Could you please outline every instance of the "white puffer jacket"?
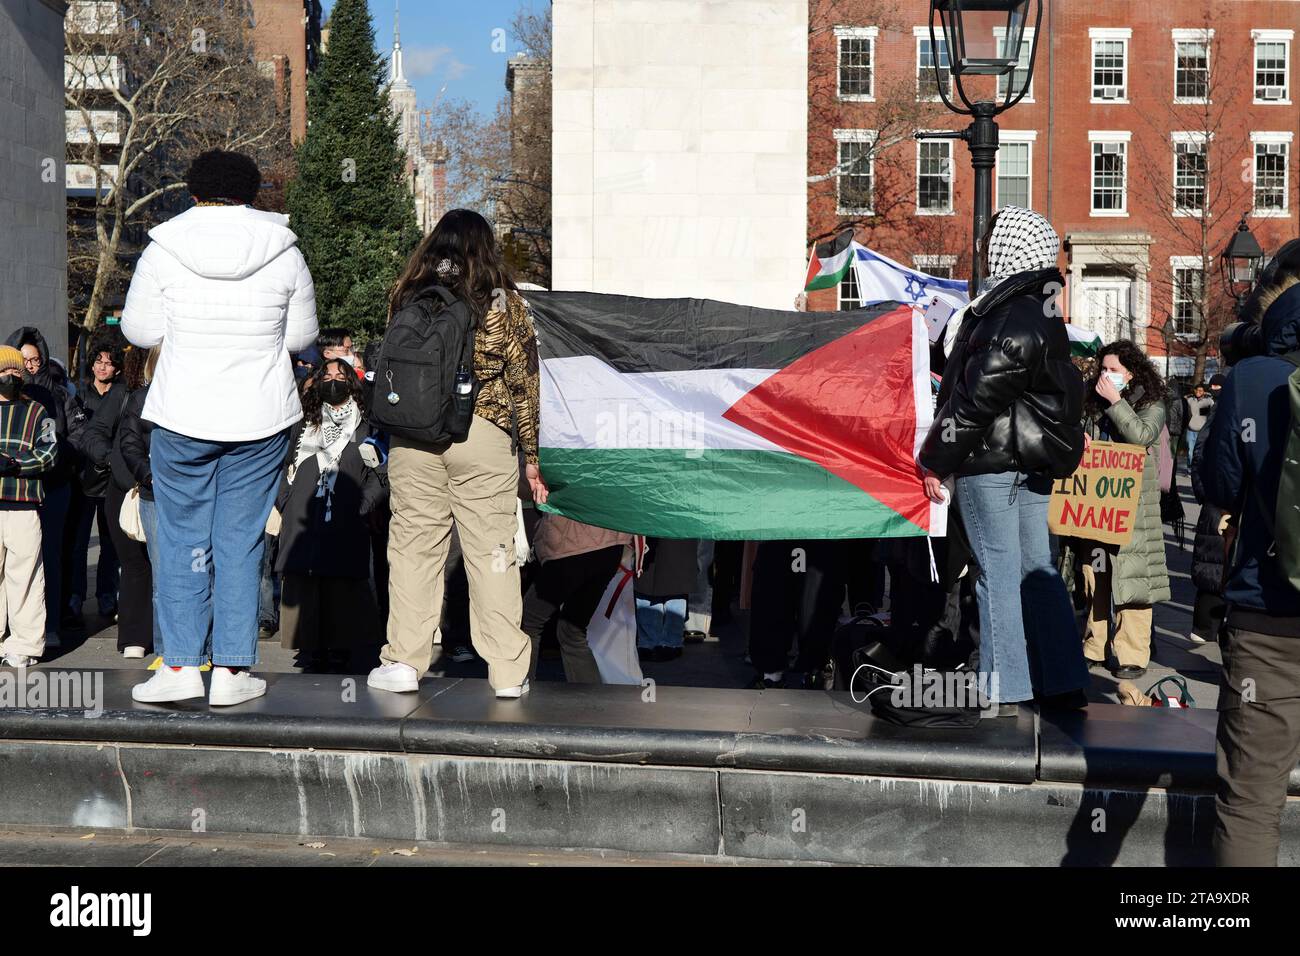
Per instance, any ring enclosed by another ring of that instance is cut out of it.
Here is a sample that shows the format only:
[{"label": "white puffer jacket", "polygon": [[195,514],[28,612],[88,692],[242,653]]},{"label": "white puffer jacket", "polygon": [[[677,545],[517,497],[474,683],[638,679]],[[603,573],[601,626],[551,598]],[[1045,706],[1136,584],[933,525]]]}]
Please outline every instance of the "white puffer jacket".
[{"label": "white puffer jacket", "polygon": [[195,207],[150,230],[151,240],[138,262],[125,303],[121,327],[128,340],[142,349],[162,344],[162,350],[142,417],[178,434],[209,441],[250,441],[272,436],[303,417],[289,354],[309,347],[318,336],[313,281],[285,216],[244,207]]}]

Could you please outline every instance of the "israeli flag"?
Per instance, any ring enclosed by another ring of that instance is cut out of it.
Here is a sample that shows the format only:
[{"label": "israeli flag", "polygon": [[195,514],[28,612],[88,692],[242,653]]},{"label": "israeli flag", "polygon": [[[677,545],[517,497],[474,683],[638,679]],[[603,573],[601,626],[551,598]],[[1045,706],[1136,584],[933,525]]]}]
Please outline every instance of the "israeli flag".
[{"label": "israeli flag", "polygon": [[969,302],[967,281],[935,277],[907,267],[883,255],[858,244],[854,265],[861,303],[864,307],[880,302],[895,301],[923,307],[936,297],[948,303],[955,311]]}]

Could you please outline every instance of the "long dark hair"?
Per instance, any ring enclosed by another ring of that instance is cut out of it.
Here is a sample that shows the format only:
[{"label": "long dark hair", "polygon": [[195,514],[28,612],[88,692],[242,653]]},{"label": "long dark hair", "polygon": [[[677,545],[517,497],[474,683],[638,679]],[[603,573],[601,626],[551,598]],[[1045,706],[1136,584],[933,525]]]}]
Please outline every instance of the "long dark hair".
[{"label": "long dark hair", "polygon": [[363,394],[357,374],[351,365],[342,359],[331,359],[326,361],[306,379],[303,386],[301,402],[303,407],[305,427],[320,426],[323,401],[319,387],[329,366],[339,366],[348,385],[349,394],[363,415],[365,410]]},{"label": "long dark hair", "polygon": [[499,290],[516,290],[514,279],[502,257],[491,227],[480,214],[466,209],[452,209],[442,217],[429,235],[422,240],[410,258],[390,297],[389,318],[411,302],[425,289],[434,285],[443,285],[468,304],[476,319],[481,320],[490,310]]},{"label": "long dark hair", "polygon": [[1141,393],[1134,401],[1135,407],[1142,408],[1167,398],[1167,388],[1165,382],[1148,357],[1130,340],[1120,339],[1103,347],[1097,354],[1097,374],[1091,379],[1087,393],[1088,406],[1097,414],[1104,410],[1100,399],[1095,390],[1096,383],[1105,371],[1102,367],[1105,357],[1109,355],[1116,356],[1121,365],[1131,373],[1132,377],[1127,390],[1135,394],[1137,388],[1141,387]]}]

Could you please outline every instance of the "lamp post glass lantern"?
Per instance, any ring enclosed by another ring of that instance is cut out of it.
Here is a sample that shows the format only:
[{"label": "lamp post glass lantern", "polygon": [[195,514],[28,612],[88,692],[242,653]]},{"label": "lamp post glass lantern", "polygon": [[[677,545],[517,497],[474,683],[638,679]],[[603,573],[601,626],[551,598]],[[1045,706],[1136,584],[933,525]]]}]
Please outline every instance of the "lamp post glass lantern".
[{"label": "lamp post glass lantern", "polygon": [[1235,297],[1239,309],[1243,306],[1255,282],[1260,264],[1264,256],[1262,248],[1248,227],[1244,214],[1236,230],[1221,257],[1221,267],[1224,284],[1229,294]]},{"label": "lamp post glass lantern", "polygon": [[[998,127],[993,118],[1018,103],[1028,90],[1032,79],[1043,0],[931,0],[930,22],[931,50],[937,50],[936,17],[948,54],[951,74],[959,103],[954,103],[937,69],[933,72],[939,97],[951,112],[972,117],[972,123],[964,130],[945,133],[916,133],[916,139],[963,139],[969,147],[974,175],[974,208],[971,293],[975,294],[983,277],[977,249],[992,217],[992,183],[998,145]],[[994,89],[992,96],[979,97],[970,77],[998,77],[1012,75],[1012,80]],[[1014,74],[1021,68],[1021,50],[1025,43],[1031,5],[1035,14],[1023,80]]]},{"label": "lamp post glass lantern", "polygon": [[954,76],[971,75],[1003,76],[1015,67],[1024,33],[1030,0],[933,0],[932,9],[939,14],[951,62],[951,71]]}]

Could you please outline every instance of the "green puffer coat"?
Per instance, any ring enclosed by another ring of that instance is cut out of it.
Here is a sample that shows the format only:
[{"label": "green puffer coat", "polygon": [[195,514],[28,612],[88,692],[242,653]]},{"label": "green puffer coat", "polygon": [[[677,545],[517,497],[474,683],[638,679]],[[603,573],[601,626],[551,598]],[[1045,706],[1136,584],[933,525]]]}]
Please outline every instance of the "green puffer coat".
[{"label": "green puffer coat", "polygon": [[[1119,551],[1114,560],[1112,591],[1115,606],[1149,606],[1172,598],[1165,554],[1164,532],[1161,516],[1158,463],[1160,433],[1165,424],[1166,410],[1163,402],[1155,402],[1138,410],[1123,398],[1105,412],[1111,440],[1143,446],[1147,451],[1137,517],[1131,542]],[[1080,557],[1067,547],[1063,554],[1063,576],[1068,583],[1073,581],[1073,562]],[[1087,418],[1083,424],[1091,439],[1101,439],[1100,421],[1095,418]],[[1077,542],[1089,552],[1098,544],[1090,541]]]}]

